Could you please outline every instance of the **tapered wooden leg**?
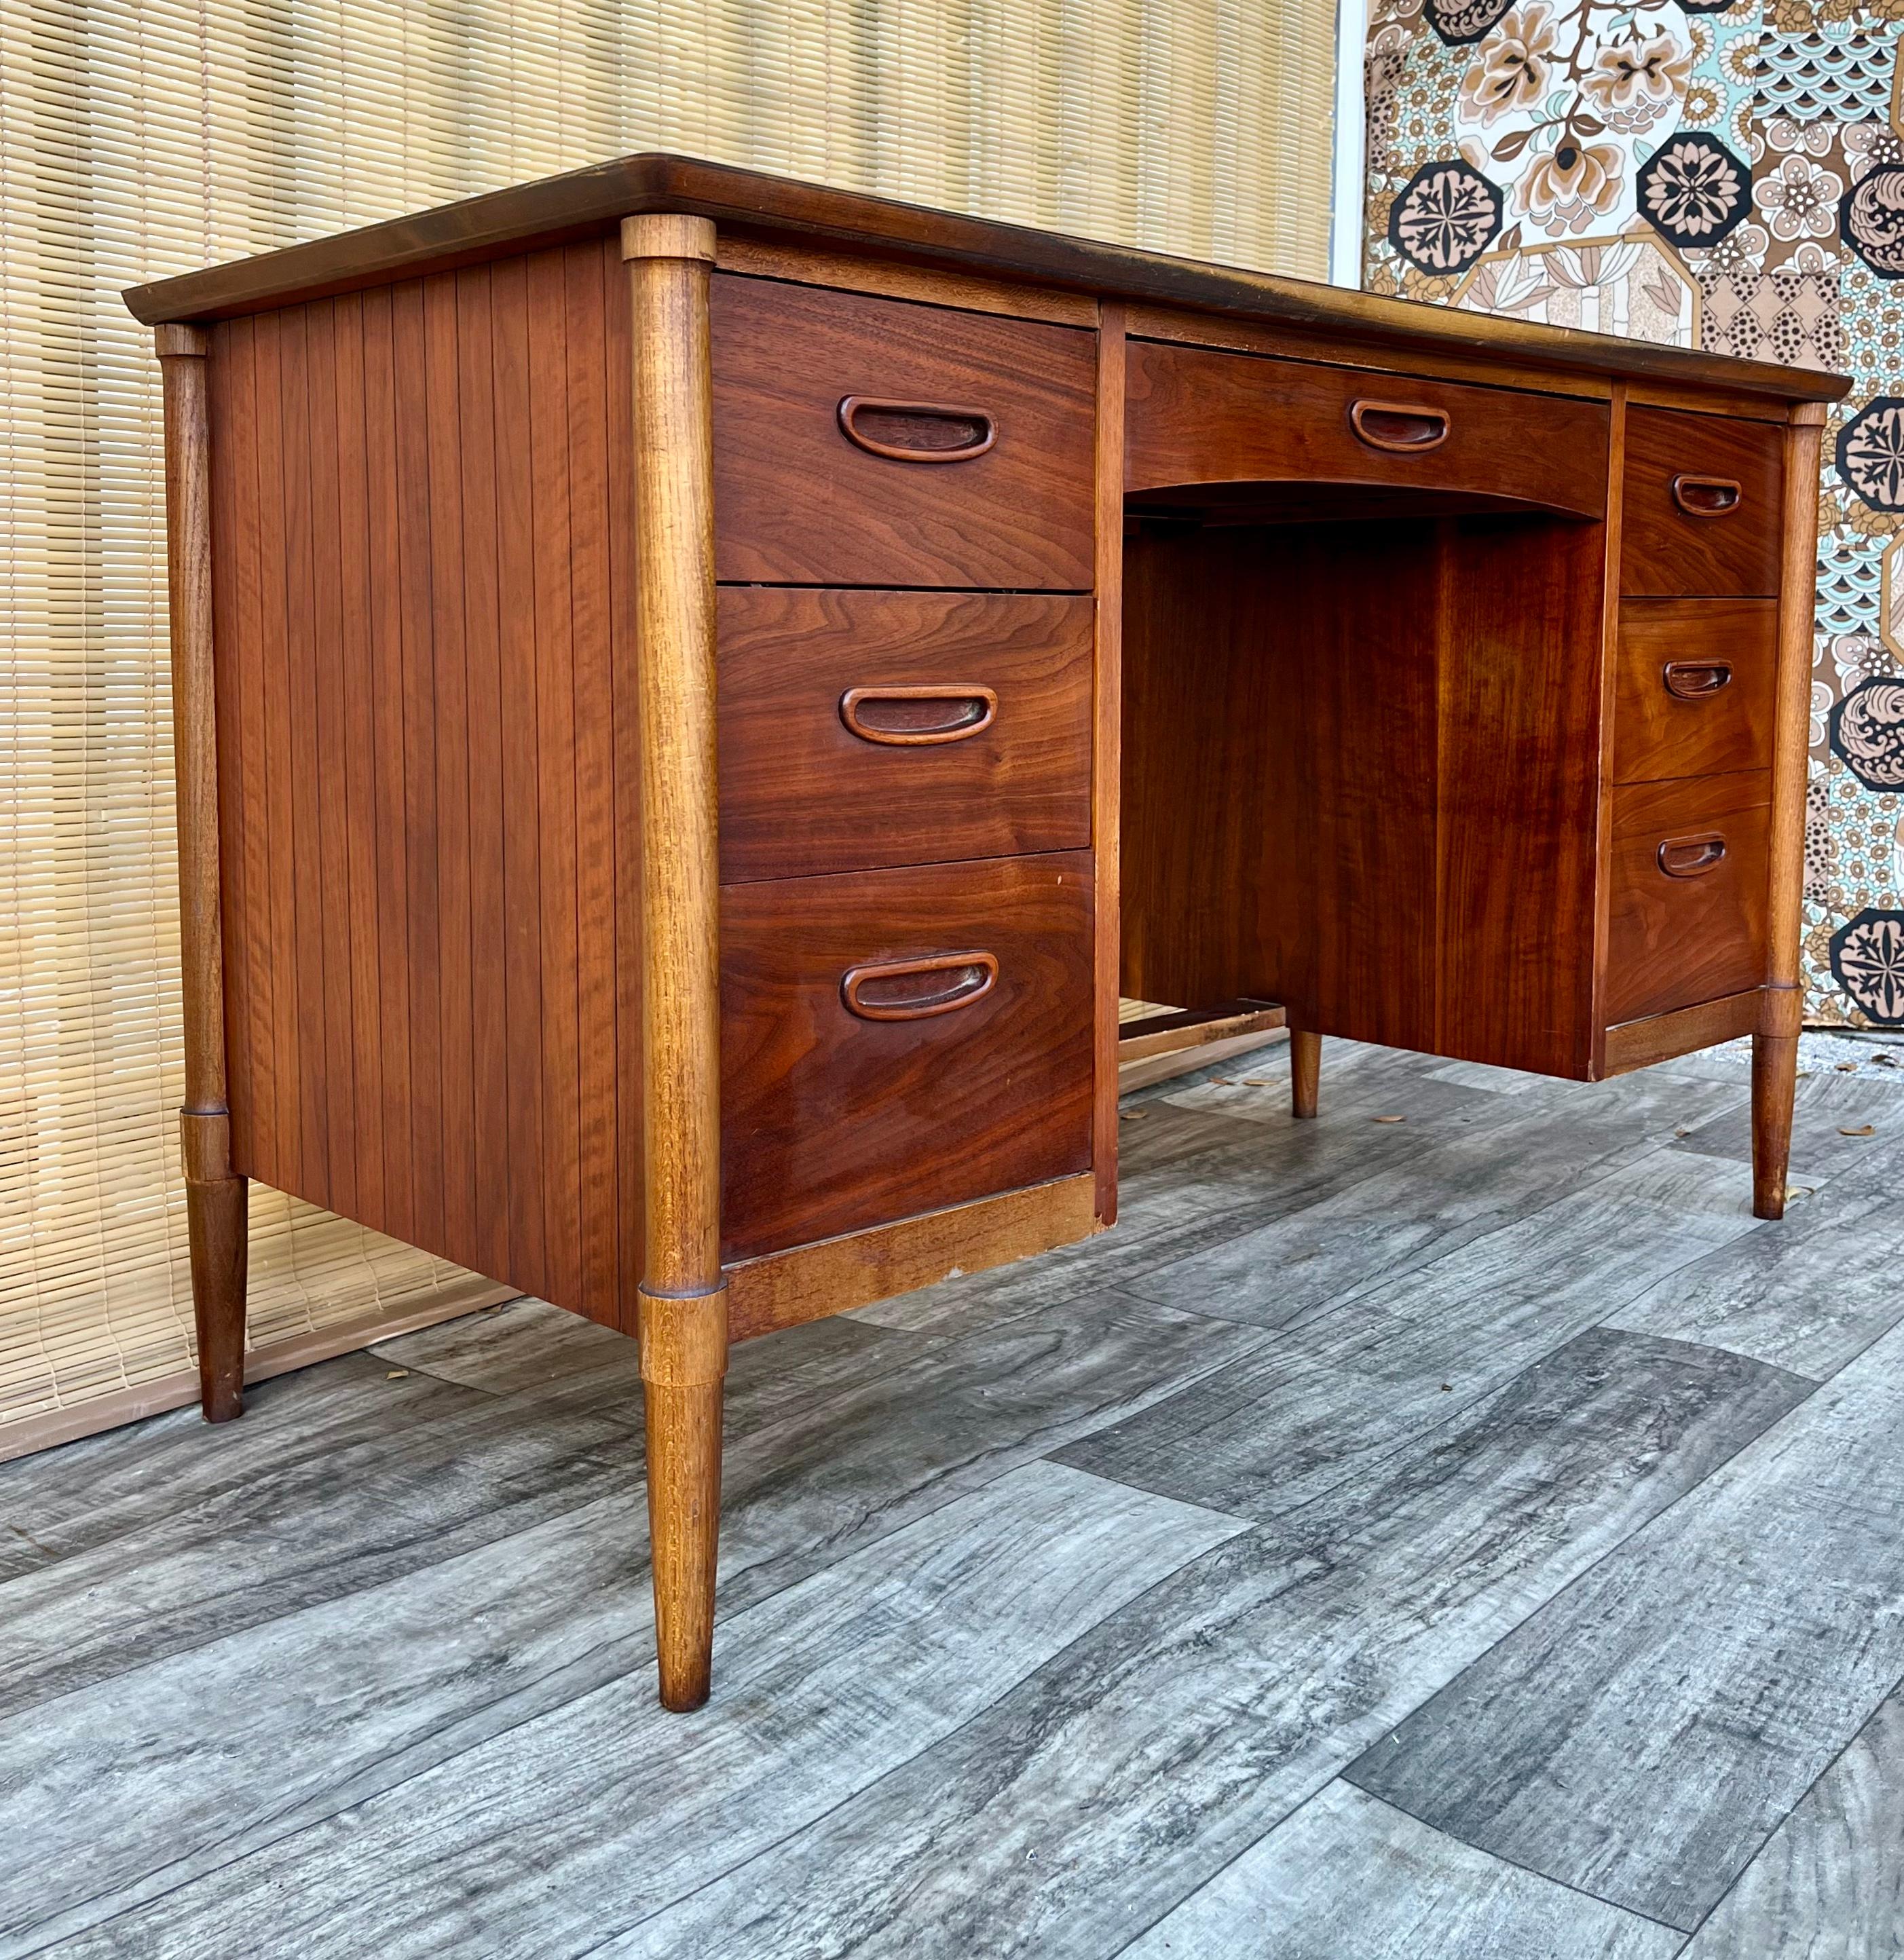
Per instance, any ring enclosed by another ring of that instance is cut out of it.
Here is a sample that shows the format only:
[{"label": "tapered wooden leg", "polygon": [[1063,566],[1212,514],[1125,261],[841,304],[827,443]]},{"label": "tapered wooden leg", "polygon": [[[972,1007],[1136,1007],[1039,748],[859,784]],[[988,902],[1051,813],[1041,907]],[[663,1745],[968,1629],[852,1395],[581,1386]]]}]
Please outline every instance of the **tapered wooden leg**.
[{"label": "tapered wooden leg", "polygon": [[639,1303],[650,1519],[661,1701],[670,1710],[687,1711],[702,1705],[709,1694],[719,1516],[723,1389],[728,1348],[727,1297],[724,1286],[717,1293],[684,1300],[642,1295]]},{"label": "tapered wooden leg", "polygon": [[181,1118],[190,1264],[202,1411],[209,1423],[230,1421],[242,1414],[248,1250],[248,1183],[229,1171],[228,1116],[187,1112]]},{"label": "tapered wooden leg", "polygon": [[629,272],[632,333],[637,638],[642,805],[642,992],[644,1138],[643,1268],[638,1304],[661,1702],[676,1712],[697,1708],[709,1694],[719,1508],[721,1404],[729,1323],[721,1263],[718,886],[712,382],[709,311],[715,229],[705,218],[660,212],[625,220],[621,239]]},{"label": "tapered wooden leg", "polygon": [[1291,1029],[1290,1032],[1292,1114],[1297,1118],[1313,1118],[1317,1115],[1322,1039],[1320,1035],[1307,1030]]},{"label": "tapered wooden leg", "polygon": [[1777,1220],[1784,1217],[1795,1088],[1797,1042],[1796,1036],[1760,1034],[1754,1036],[1752,1097],[1754,1215],[1762,1220]]},{"label": "tapered wooden leg", "polygon": [[215,673],[212,590],[207,365],[210,339],[202,328],[163,325],[156,332],[165,407],[169,590],[178,839],[185,1095],[180,1131],[203,1414],[212,1423],[231,1420],[242,1413],[247,1242],[247,1183],[232,1170],[224,1017]]}]

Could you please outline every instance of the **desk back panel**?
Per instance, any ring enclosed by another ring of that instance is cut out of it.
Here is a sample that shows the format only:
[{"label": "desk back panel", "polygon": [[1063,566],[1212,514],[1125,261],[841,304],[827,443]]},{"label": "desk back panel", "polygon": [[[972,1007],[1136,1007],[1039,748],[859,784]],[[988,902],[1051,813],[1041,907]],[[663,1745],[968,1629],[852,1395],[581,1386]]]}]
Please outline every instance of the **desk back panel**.
[{"label": "desk back panel", "polygon": [[1564,519],[1454,518],[1357,525],[1186,527],[1140,523],[1126,546],[1122,904],[1125,987],[1142,998],[1192,1004],[1241,996],[1282,1001],[1294,1023],[1321,1032],[1552,1073],[1584,1074],[1590,1064],[1603,527]]}]

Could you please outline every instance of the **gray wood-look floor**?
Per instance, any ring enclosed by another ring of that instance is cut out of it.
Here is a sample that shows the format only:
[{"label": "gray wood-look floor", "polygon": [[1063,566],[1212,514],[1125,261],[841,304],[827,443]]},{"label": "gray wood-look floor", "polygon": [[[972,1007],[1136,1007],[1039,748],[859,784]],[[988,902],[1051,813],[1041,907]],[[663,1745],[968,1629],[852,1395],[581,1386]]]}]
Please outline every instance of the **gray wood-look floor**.
[{"label": "gray wood-look floor", "polygon": [[1750,1218],[1744,1063],[1730,1051],[1594,1087],[1329,1043],[1320,1121],[1288,1119],[1285,1060],[1273,1048],[1126,1107],[1123,1223],[1091,1243],[746,1345],[733,1363],[715,1700],[686,1719],[654,1705],[634,1348],[533,1301],[493,1309],[260,1386],[242,1424],[215,1432],[185,1411],[0,1468],[0,1955],[646,1956],[1189,1960],[1867,1960],[1904,1954],[1904,1074],[1819,1067],[1801,1081],[1791,1217],[1775,1227]]}]

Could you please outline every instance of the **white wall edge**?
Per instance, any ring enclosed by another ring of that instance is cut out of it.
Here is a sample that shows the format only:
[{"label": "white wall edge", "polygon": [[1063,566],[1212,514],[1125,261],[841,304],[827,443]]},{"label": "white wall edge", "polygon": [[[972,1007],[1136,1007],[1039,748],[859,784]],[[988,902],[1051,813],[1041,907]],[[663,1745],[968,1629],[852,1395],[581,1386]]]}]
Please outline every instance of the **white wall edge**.
[{"label": "white wall edge", "polygon": [[1358,288],[1361,282],[1365,202],[1366,136],[1365,120],[1365,52],[1369,15],[1368,0],[1337,0],[1336,72],[1334,97],[1329,279],[1334,285]]}]

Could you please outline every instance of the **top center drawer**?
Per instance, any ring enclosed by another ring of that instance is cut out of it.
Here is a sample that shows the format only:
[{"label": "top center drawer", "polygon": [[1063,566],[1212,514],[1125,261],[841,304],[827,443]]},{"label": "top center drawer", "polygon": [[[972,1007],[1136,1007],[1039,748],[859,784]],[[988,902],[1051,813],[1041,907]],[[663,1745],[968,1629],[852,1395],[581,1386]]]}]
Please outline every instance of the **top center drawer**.
[{"label": "top center drawer", "polygon": [[[1609,413],[1604,403],[1162,343],[1133,342],[1129,347],[1126,490],[1135,493],[1169,487],[1254,482],[1366,485],[1460,495],[1473,508],[1530,506],[1589,517],[1603,517],[1607,501]],[[1368,498],[1339,510],[1321,494],[1291,514],[1374,514],[1381,506]]]},{"label": "top center drawer", "polygon": [[1087,330],[721,273],[712,282],[717,577],[724,582],[1086,591],[1093,586],[1096,336]]}]

